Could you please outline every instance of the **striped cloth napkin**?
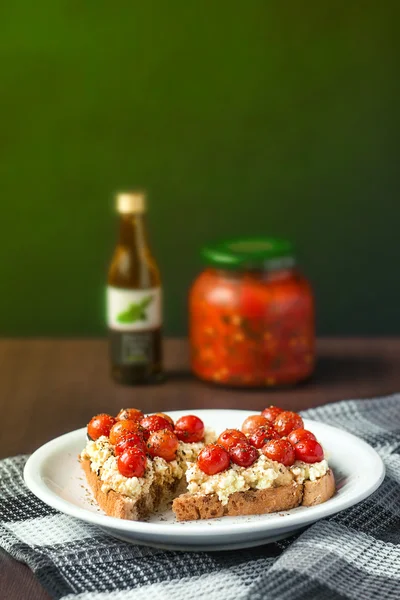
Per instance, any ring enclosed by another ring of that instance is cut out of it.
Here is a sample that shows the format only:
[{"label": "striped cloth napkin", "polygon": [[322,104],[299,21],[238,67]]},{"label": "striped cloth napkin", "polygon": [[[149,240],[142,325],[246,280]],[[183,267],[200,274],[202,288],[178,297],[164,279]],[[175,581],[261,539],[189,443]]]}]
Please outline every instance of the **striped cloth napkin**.
[{"label": "striped cloth napkin", "polygon": [[65,600],[150,600],[266,600],[298,600],[327,599],[388,600],[400,598],[400,395],[376,399],[341,402],[305,411],[304,416],[346,429],[367,441],[378,451],[386,465],[386,477],[380,488],[365,501],[332,517],[318,522],[291,539],[257,548],[237,551],[191,553],[160,550],[131,545],[110,537],[97,528],[56,512],[32,495],[24,485],[22,474],[27,456],[20,456],[0,461],[0,545],[15,558],[27,563],[52,597]]}]

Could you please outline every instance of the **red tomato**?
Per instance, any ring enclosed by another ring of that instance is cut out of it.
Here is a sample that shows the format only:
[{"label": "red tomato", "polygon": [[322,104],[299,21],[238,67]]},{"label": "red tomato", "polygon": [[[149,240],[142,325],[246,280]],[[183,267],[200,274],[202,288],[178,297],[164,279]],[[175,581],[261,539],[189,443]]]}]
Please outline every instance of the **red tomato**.
[{"label": "red tomato", "polygon": [[304,424],[302,418],[297,413],[290,411],[284,411],[279,414],[275,420],[273,425],[276,431],[282,436],[286,436],[295,429],[303,428]]},{"label": "red tomato", "polygon": [[267,311],[266,290],[254,281],[250,281],[243,284],[240,297],[240,313],[243,317],[260,321],[264,319]]},{"label": "red tomato", "polygon": [[324,456],[323,449],[321,445],[315,440],[311,439],[303,439],[295,445],[294,450],[296,459],[304,462],[309,463],[319,462],[323,460]]},{"label": "red tomato", "polygon": [[245,434],[251,434],[257,429],[262,426],[266,426],[270,425],[267,419],[261,415],[254,415],[246,418],[242,425],[242,432]]},{"label": "red tomato", "polygon": [[254,447],[247,442],[240,442],[230,448],[229,453],[231,460],[236,464],[242,467],[249,467],[258,459],[259,455],[255,447]]},{"label": "red tomato", "polygon": [[126,449],[132,447],[136,447],[140,449],[146,453],[147,447],[146,449],[146,444],[142,436],[138,433],[131,433],[126,436],[121,438],[116,444],[114,450],[115,455],[118,456],[122,454]]},{"label": "red tomato", "polygon": [[204,448],[200,453],[197,460],[198,467],[207,475],[213,475],[226,470],[230,467],[230,457],[228,452],[220,446],[216,444],[210,444]]},{"label": "red tomato", "polygon": [[111,443],[115,445],[117,442],[133,433],[139,433],[140,435],[141,430],[140,426],[137,421],[126,420],[122,420],[116,422],[113,426],[110,431],[109,438]]},{"label": "red tomato", "polygon": [[217,443],[228,451],[233,446],[239,442],[247,442],[247,439],[244,433],[236,429],[228,429],[222,432],[217,441]]},{"label": "red tomato", "polygon": [[164,413],[160,412],[159,413],[155,413],[155,416],[159,416],[165,419],[170,422],[171,425],[174,426],[174,422],[172,418],[168,415]]},{"label": "red tomato", "polygon": [[278,433],[274,429],[272,426],[262,426],[257,429],[249,436],[248,440],[251,445],[260,450],[269,440],[274,439],[279,439],[280,437]]},{"label": "red tomato", "polygon": [[131,420],[140,422],[140,421],[144,416],[144,414],[139,409],[135,408],[127,408],[125,409],[121,409],[116,418],[118,420]]},{"label": "red tomato", "polygon": [[175,433],[179,440],[189,443],[193,443],[198,442],[202,440],[204,436],[204,424],[202,420],[197,417],[193,415],[187,415],[178,419],[175,424]]},{"label": "red tomato", "polygon": [[294,464],[295,460],[295,451],[291,443],[284,439],[279,439],[277,440],[271,440],[260,450],[264,455],[271,460],[279,462],[286,466],[290,466]]},{"label": "red tomato", "polygon": [[104,436],[108,437],[111,429],[115,422],[115,419],[111,415],[105,414],[100,414],[93,417],[90,421],[87,427],[87,432],[89,437],[93,440],[97,440],[99,437]]},{"label": "red tomato", "polygon": [[264,417],[272,424],[275,420],[279,414],[283,412],[283,409],[280,408],[272,405],[263,410],[261,414]]},{"label": "red tomato", "polygon": [[166,429],[173,431],[173,425],[165,418],[158,415],[151,415],[147,416],[140,421],[140,425],[146,430],[144,435],[146,440],[151,433],[155,431]]},{"label": "red tomato", "polygon": [[287,437],[287,439],[293,444],[291,445],[296,445],[298,442],[303,441],[307,439],[317,440],[314,434],[310,431],[300,428],[301,429],[296,429],[291,432]]},{"label": "red tomato", "polygon": [[158,430],[151,433],[147,443],[147,448],[149,453],[153,458],[157,456],[162,458],[166,461],[169,462],[175,459],[177,450],[179,445],[179,441],[176,435],[168,429],[163,430]]},{"label": "red tomato", "polygon": [[118,458],[118,469],[121,475],[129,478],[136,477],[143,477],[145,472],[146,464],[146,454],[140,449],[135,447],[131,447],[126,449]]}]

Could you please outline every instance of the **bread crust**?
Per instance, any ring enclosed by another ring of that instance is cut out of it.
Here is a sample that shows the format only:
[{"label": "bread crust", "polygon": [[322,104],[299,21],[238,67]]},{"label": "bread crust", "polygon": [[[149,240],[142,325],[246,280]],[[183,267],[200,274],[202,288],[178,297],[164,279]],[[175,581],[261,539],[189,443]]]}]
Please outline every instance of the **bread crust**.
[{"label": "bread crust", "polygon": [[[172,507],[177,519],[181,521],[217,518],[227,516],[256,515],[289,510],[298,506],[313,506],[324,502],[335,494],[335,480],[330,468],[325,475],[313,482],[307,481],[303,484],[298,484],[294,482],[290,485],[260,490],[250,490],[243,492],[237,492],[231,495],[226,505],[222,505],[216,494],[206,495],[185,493],[175,498]],[[89,485],[97,503],[107,515],[122,519],[137,520],[143,520],[169,502],[179,493],[180,481],[176,480],[173,484],[163,485],[153,484],[148,494],[141,496],[136,500],[111,490],[103,493],[101,480],[95,472],[90,469],[90,459],[82,459],[81,463]]]},{"label": "bread crust", "polygon": [[173,511],[179,521],[207,519],[225,516],[253,515],[284,511],[303,505],[310,506],[322,503],[332,497],[335,491],[335,480],[330,468],[324,476],[313,482],[307,481],[303,484],[293,483],[289,485],[261,490],[251,490],[243,492],[236,492],[230,496],[226,505],[222,505],[216,494],[209,495],[195,494],[188,493],[180,496],[173,501]]}]

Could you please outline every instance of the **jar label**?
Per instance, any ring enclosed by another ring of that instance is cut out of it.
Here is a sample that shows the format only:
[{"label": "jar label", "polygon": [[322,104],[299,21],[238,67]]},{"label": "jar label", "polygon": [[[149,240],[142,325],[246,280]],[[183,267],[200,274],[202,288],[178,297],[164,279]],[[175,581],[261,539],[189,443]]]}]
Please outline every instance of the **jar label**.
[{"label": "jar label", "polygon": [[162,318],[161,287],[144,290],[128,290],[107,286],[107,324],[110,329],[121,331],[140,331],[156,329],[161,326]]}]

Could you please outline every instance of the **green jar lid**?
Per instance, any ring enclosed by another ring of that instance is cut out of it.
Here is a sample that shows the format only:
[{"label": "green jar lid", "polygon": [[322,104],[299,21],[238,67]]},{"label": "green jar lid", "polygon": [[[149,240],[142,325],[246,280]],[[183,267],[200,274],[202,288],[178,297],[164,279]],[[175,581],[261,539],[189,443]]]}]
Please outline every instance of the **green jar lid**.
[{"label": "green jar lid", "polygon": [[206,263],[215,267],[226,269],[245,268],[255,269],[260,268],[287,268],[295,264],[294,249],[293,245],[289,240],[270,237],[245,237],[243,238],[235,238],[221,241],[211,245],[204,246],[201,250],[201,254]]}]

